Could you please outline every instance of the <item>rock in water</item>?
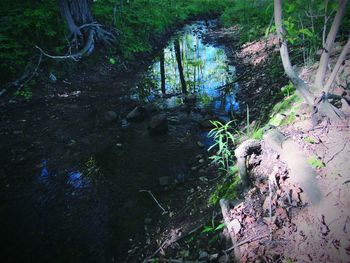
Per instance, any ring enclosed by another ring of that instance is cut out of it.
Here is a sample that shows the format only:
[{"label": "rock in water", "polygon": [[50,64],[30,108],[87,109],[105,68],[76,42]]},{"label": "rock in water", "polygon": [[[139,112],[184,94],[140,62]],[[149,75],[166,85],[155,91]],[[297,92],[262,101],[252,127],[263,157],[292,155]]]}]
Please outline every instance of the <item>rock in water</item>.
[{"label": "rock in water", "polygon": [[126,117],[127,120],[130,121],[142,121],[144,119],[145,115],[145,109],[142,107],[140,106],[135,107],[131,112],[130,111]]},{"label": "rock in water", "polygon": [[153,116],[150,121],[148,125],[148,129],[151,135],[160,135],[165,134],[168,130],[168,123],[166,114],[158,114],[154,116]]},{"label": "rock in water", "polygon": [[160,177],[159,180],[159,184],[162,186],[168,186],[170,184],[170,180],[168,176],[162,176],[164,177]]},{"label": "rock in water", "polygon": [[105,121],[110,123],[111,122],[112,122],[117,119],[117,115],[116,112],[112,111],[107,111],[104,116]]}]

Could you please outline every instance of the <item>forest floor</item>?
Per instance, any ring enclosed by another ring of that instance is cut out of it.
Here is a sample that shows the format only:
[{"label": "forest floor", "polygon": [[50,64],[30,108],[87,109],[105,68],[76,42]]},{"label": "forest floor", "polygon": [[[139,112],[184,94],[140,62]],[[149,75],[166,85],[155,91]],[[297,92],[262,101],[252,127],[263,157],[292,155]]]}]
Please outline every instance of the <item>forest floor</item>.
[{"label": "forest floor", "polygon": [[[324,121],[313,127],[311,110],[302,102],[295,107],[295,119],[290,123],[277,128],[286,136],[289,142],[296,146],[295,152],[289,152],[290,156],[294,154],[296,166],[303,162],[313,169],[311,175],[302,169],[297,171],[301,177],[311,177],[312,185],[306,185],[314,192],[318,192],[317,198],[310,198],[299,182],[292,177],[291,170],[287,163],[263,141],[261,153],[248,158],[252,188],[240,195],[240,202],[232,200],[227,219],[223,218],[221,211],[208,205],[208,199],[215,186],[215,181],[201,180],[188,191],[186,200],[176,199],[177,192],[174,197],[181,205],[181,209],[174,211],[171,218],[153,227],[145,228],[148,242],[145,246],[135,245],[129,252],[128,262],[138,261],[149,262],[233,262],[236,254],[242,262],[350,262],[350,151],[349,107],[343,99],[342,110],[348,114],[346,118],[337,122]],[[265,74],[269,67],[268,58],[279,53],[276,40],[272,37],[267,40],[256,41],[240,47],[233,45],[229,51],[237,64],[244,65],[250,70],[240,83],[244,90],[255,89],[264,79]],[[350,72],[350,59],[344,63],[335,91],[348,98],[350,92],[345,90],[346,84],[340,80]],[[210,36],[224,41],[232,41],[235,37],[235,28],[212,32]],[[301,75],[306,81],[310,81],[317,67],[313,66],[301,70]],[[220,226],[225,220],[230,222],[223,232]],[[215,169],[208,164],[207,173],[215,173]],[[232,236],[236,244],[232,248]],[[282,118],[289,118],[283,112]],[[237,96],[246,96],[242,93]],[[288,151],[287,146],[283,151]],[[253,96],[250,90],[249,96]]]},{"label": "forest floor", "polygon": [[[322,123],[315,127],[311,126],[311,112],[301,103],[296,112],[295,122],[278,129],[298,146],[301,153],[315,166],[317,183],[322,198],[317,205],[311,204],[300,186],[290,180],[288,166],[274,153],[263,147],[261,155],[252,156],[249,161],[253,187],[249,191],[241,194],[242,202],[233,204],[229,211],[234,223],[233,229],[242,262],[349,262],[350,258],[350,148],[349,118],[339,123]],[[73,166],[80,160],[88,157],[94,152],[106,147],[111,143],[117,143],[121,127],[108,124],[103,116],[111,108],[116,109],[118,115],[125,115],[135,106],[135,102],[125,98],[131,88],[141,77],[134,73],[116,77],[109,63],[99,63],[98,69],[88,67],[77,77],[58,83],[45,84],[46,90],[33,96],[32,101],[2,98],[0,134],[3,139],[0,158],[5,164],[0,170],[0,187],[2,194],[10,193],[12,185],[27,183],[16,174],[9,176],[14,165],[18,171],[29,169],[27,164],[38,160],[47,153],[58,154],[51,157],[53,162],[63,164],[62,170]],[[186,185],[158,194],[160,202],[172,208],[160,221],[145,222],[145,242],[139,240],[131,241],[126,262],[233,262],[233,250],[227,251],[232,245],[227,228],[223,231],[219,226],[223,222],[220,208],[208,205],[208,200],[220,177],[213,165],[205,163],[197,173],[197,178],[189,180]],[[236,95],[243,101],[250,101],[252,116],[256,116],[265,108],[254,99],[263,96],[268,100],[279,88],[287,83],[285,77],[279,75],[276,82],[269,82],[272,72],[270,59],[279,57],[277,41],[273,38],[237,46],[236,28],[210,32],[206,37],[220,40],[225,43],[229,57],[238,67],[238,71],[242,76],[239,81],[243,91]],[[307,80],[316,69],[312,68],[302,70],[302,76]],[[40,172],[42,163],[35,163],[32,174]],[[207,158],[207,153],[202,153],[195,161]],[[350,67],[348,59],[344,66]],[[76,143],[73,138],[81,139]]]}]

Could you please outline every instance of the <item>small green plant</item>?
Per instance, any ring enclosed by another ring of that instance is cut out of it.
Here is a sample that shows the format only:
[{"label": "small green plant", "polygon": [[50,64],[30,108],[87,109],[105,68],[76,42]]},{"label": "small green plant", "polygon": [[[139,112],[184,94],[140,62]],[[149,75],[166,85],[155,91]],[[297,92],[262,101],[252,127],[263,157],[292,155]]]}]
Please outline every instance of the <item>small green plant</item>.
[{"label": "small green plant", "polygon": [[111,57],[110,59],[109,57],[109,62],[110,64],[115,65],[117,61],[116,60],[116,59]]},{"label": "small green plant", "polygon": [[325,164],[315,156],[313,156],[311,157],[306,161],[315,169],[320,169],[325,167]]},{"label": "small green plant", "polygon": [[283,95],[288,97],[295,92],[295,88],[293,84],[291,83],[289,83],[289,84],[281,88],[281,91]]},{"label": "small green plant", "polygon": [[229,168],[233,166],[233,158],[231,150],[235,143],[235,139],[233,133],[230,131],[232,130],[231,125],[233,121],[223,124],[219,121],[211,121],[215,128],[214,128],[208,133],[208,137],[214,138],[215,143],[207,150],[209,151],[215,148],[217,149],[217,152],[208,159],[211,159],[213,164],[217,165],[221,171],[223,171],[227,174],[229,174],[231,169]]},{"label": "small green plant", "polygon": [[318,142],[317,140],[311,137],[308,137],[308,136],[304,138],[304,141],[308,143],[315,144],[319,143]]},{"label": "small green plant", "polygon": [[17,90],[14,94],[14,96],[19,97],[24,97],[26,99],[31,99],[32,97],[32,89],[31,91],[30,87],[26,86],[24,88]]},{"label": "small green plant", "polygon": [[221,223],[221,224],[215,227],[215,225],[213,224],[209,226],[204,226],[203,231],[202,229],[201,233],[213,233],[222,229],[225,227],[225,223]]},{"label": "small green plant", "polygon": [[219,200],[223,198],[229,200],[233,200],[237,198],[238,196],[237,190],[239,185],[241,181],[239,176],[235,175],[238,173],[238,167],[234,166],[231,173],[236,176],[227,176],[222,182],[217,185],[215,189],[211,194],[209,198],[208,203],[211,205],[215,205],[219,203]]}]

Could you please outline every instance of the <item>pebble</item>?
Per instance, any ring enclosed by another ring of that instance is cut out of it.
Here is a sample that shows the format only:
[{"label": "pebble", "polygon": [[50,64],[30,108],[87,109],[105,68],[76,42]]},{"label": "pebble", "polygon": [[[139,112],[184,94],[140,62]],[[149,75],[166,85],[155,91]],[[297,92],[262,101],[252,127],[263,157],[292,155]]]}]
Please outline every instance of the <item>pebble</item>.
[{"label": "pebble", "polygon": [[147,225],[151,223],[152,221],[152,219],[147,217],[147,218],[144,219],[144,223]]},{"label": "pebble", "polygon": [[200,159],[197,161],[201,164],[202,164],[206,161],[204,159]]},{"label": "pebble", "polygon": [[197,142],[197,146],[201,148],[205,147],[204,146],[204,144],[202,142],[198,141]]},{"label": "pebble", "polygon": [[208,257],[208,253],[204,251],[200,251],[199,254],[199,260],[204,259]]},{"label": "pebble", "polygon": [[164,176],[159,178],[159,182],[161,186],[165,186],[169,185],[169,181],[170,181],[168,176]]}]

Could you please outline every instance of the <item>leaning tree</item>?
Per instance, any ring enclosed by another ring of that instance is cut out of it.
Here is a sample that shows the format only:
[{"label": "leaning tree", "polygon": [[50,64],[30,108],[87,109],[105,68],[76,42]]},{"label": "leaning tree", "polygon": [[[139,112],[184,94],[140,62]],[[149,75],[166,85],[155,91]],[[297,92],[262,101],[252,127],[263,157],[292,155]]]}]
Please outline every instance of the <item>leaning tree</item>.
[{"label": "leaning tree", "polygon": [[283,26],[282,9],[282,0],[274,0],[274,12],[276,29],[278,37],[280,41],[280,54],[284,69],[286,74],[307,103],[314,107],[314,115],[318,120],[322,117],[327,117],[333,120],[343,118],[344,114],[330,103],[329,100],[330,99],[338,96],[330,93],[330,89],[333,83],[341,65],[346,57],[347,53],[350,48],[350,35],[347,42],[337,60],[328,80],[325,80],[326,74],[329,67],[329,60],[332,49],[334,45],[335,39],[341,24],[345,11],[348,0],[339,0],[338,4],[338,8],[324,45],[315,79],[315,82],[312,87],[302,80],[295,71],[293,67],[290,59],[286,37],[286,32]]},{"label": "leaning tree", "polygon": [[[97,23],[92,14],[91,7],[94,0],[59,0],[59,4],[61,15],[66,22],[70,33],[68,38],[70,43],[69,55],[59,56],[53,56],[48,54],[38,47],[37,48],[45,55],[52,58],[63,59],[69,59],[78,60],[86,54],[90,54],[93,50],[96,42],[101,42],[109,45],[116,39],[114,34],[104,29],[101,24]],[[73,48],[78,51],[72,53],[71,51]]]}]

